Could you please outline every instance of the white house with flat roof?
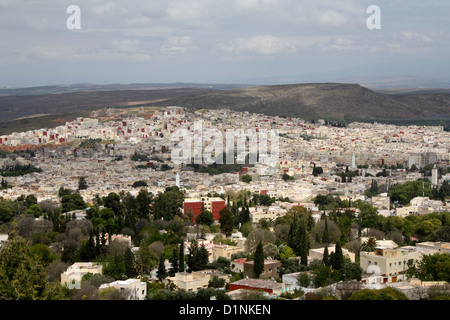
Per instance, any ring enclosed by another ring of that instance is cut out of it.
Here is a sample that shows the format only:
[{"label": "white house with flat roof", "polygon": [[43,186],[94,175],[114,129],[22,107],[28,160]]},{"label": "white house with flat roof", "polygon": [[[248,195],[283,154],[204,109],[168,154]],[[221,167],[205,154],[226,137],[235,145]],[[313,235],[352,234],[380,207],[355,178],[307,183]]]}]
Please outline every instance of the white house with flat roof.
[{"label": "white house with flat roof", "polygon": [[144,282],[142,282],[138,279],[128,279],[126,280],[121,280],[103,284],[99,287],[99,291],[105,290],[110,288],[114,288],[122,293],[126,296],[128,300],[144,300],[147,294],[147,284]]}]

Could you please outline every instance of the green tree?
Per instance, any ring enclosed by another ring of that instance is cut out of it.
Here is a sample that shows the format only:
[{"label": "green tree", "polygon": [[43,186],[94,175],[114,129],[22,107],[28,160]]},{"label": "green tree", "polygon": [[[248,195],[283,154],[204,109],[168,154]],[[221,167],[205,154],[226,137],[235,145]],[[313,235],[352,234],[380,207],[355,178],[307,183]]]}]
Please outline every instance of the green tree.
[{"label": "green tree", "polygon": [[344,258],[342,249],[340,241],[337,241],[335,248],[334,255],[334,259],[332,259],[332,265],[331,265],[334,270],[342,270],[344,266]]},{"label": "green tree", "polygon": [[241,177],[241,181],[247,183],[249,183],[253,180],[251,176],[247,174],[248,175],[244,175]]},{"label": "green tree", "polygon": [[325,216],[325,223],[324,230],[322,236],[322,243],[327,244],[330,242],[328,227],[328,220]]},{"label": "green tree", "polygon": [[396,289],[389,287],[377,290],[373,289],[365,289],[355,292],[351,296],[348,300],[408,300],[405,294]]},{"label": "green tree", "polygon": [[313,282],[316,287],[321,287],[326,286],[339,281],[341,278],[341,274],[337,271],[328,266],[323,265],[318,267],[318,268],[313,270]]},{"label": "green tree", "polygon": [[294,180],[294,177],[293,177],[286,173],[283,173],[282,178],[285,182],[290,180]]},{"label": "green tree", "polygon": [[96,257],[96,252],[95,245],[94,234],[92,231],[88,240],[81,243],[80,252],[80,259],[83,261],[88,262],[94,260]]},{"label": "green tree", "polygon": [[153,198],[153,195],[146,190],[145,189],[141,189],[136,197],[136,204],[137,208],[136,209],[138,218],[143,219],[147,219],[149,214],[150,214],[150,206],[152,202]]},{"label": "green tree", "polygon": [[184,241],[185,240],[181,239],[179,251],[179,270],[180,272],[184,272],[185,268],[185,262],[184,245]]},{"label": "green tree", "polygon": [[292,248],[287,245],[284,245],[280,253],[280,259],[283,260],[296,257],[296,256]]},{"label": "green tree", "polygon": [[222,208],[219,213],[219,217],[218,222],[219,220],[221,230],[227,235],[225,236],[230,236],[233,231],[234,226],[235,224],[234,217],[229,208],[227,207]]},{"label": "green tree", "polygon": [[222,288],[224,287],[226,283],[225,279],[214,276],[208,283],[208,287],[211,288]]},{"label": "green tree", "polygon": [[179,270],[179,258],[180,254],[179,253],[179,249],[177,245],[172,252],[171,259],[170,258],[171,267],[169,271],[169,275],[172,276],[174,276]]},{"label": "green tree", "polygon": [[133,278],[136,276],[135,261],[135,257],[131,249],[128,247],[125,253],[125,257],[124,261],[125,265],[125,273],[128,278]]},{"label": "green tree", "polygon": [[184,194],[176,187],[165,188],[167,189],[163,193],[159,193],[153,200],[153,214],[156,219],[172,220],[176,216],[182,217],[182,213],[181,209],[184,203]]},{"label": "green tree", "polygon": [[260,241],[257,247],[255,252],[254,265],[254,273],[257,279],[261,275],[264,270],[264,252],[262,242]]},{"label": "green tree", "polygon": [[196,223],[202,225],[207,225],[209,226],[213,224],[214,222],[214,220],[212,212],[208,210],[203,210],[196,218]]},{"label": "green tree", "polygon": [[62,213],[63,213],[75,210],[82,210],[86,208],[87,206],[82,197],[79,193],[72,193],[74,194],[67,195],[63,195],[61,199]]},{"label": "green tree", "polygon": [[166,268],[164,263],[165,259],[164,260],[163,255],[161,255],[159,261],[158,265],[157,274],[156,275],[160,282],[162,282],[164,278],[168,277],[167,276],[167,273]]},{"label": "green tree", "polygon": [[300,273],[297,277],[297,282],[299,285],[300,286],[306,288],[304,287],[309,287],[311,280],[310,276],[306,273]]},{"label": "green tree", "polygon": [[12,205],[10,201],[5,201],[0,199],[0,221],[4,223],[11,221],[14,216],[14,213]]},{"label": "green tree", "polygon": [[27,207],[29,208],[25,211],[25,214],[33,215],[35,217],[39,217],[43,215],[42,210],[39,205],[35,204],[30,205],[32,206]]},{"label": "green tree", "polygon": [[431,255],[424,255],[421,261],[416,264],[418,265],[409,265],[407,272],[408,277],[416,277],[423,281],[445,281],[450,282],[450,255],[443,253],[438,253]]},{"label": "green tree", "polygon": [[79,180],[78,185],[78,190],[84,190],[88,188],[88,185],[86,181],[85,177],[81,177]]},{"label": "green tree", "polygon": [[293,220],[289,231],[288,238],[288,244],[294,251],[296,255],[300,256],[302,265],[307,265],[307,258],[310,246],[309,234],[306,222],[308,218],[307,213],[302,214],[301,211],[294,210],[293,215]]},{"label": "green tree", "polygon": [[325,246],[324,251],[323,257],[322,261],[325,266],[330,266],[330,259],[329,255],[328,246]]},{"label": "green tree", "polygon": [[45,268],[38,258],[32,254],[30,245],[25,239],[16,236],[8,240],[5,245],[0,248],[0,298],[6,300],[36,300],[41,298],[46,286],[46,272]]},{"label": "green tree", "polygon": [[415,181],[408,181],[402,184],[397,184],[391,187],[387,194],[390,196],[392,203],[397,202],[404,205],[408,205],[411,200],[412,199],[418,196],[422,196],[422,194],[431,198],[432,196],[432,190],[430,182],[417,180]]},{"label": "green tree", "polygon": [[369,237],[361,246],[360,251],[370,252],[374,252],[375,251],[376,243],[376,239],[373,237]]}]

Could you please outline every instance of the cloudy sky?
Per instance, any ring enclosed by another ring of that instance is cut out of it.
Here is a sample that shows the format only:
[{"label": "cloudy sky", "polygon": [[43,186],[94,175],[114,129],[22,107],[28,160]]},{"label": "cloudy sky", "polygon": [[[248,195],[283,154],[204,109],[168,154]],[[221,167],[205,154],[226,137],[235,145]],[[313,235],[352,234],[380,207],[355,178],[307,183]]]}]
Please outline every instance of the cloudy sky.
[{"label": "cloudy sky", "polygon": [[[432,85],[450,88],[450,1],[444,0],[204,0],[121,0],[0,0],[0,87],[15,87],[83,83],[163,83],[174,82],[270,84],[304,82],[353,82],[367,84],[404,81],[422,86]],[[377,5],[381,10],[381,29],[370,30],[365,23],[370,16],[366,9],[371,5]],[[71,4],[80,7],[81,30],[70,30],[65,22],[70,16],[66,10]]]}]

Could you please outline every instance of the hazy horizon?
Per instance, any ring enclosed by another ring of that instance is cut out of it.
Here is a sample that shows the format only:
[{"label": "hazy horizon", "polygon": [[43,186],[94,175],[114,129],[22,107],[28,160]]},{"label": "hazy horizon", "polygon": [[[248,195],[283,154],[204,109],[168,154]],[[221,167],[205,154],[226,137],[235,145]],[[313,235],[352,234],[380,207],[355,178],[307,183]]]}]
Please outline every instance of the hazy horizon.
[{"label": "hazy horizon", "polygon": [[[103,84],[128,83],[178,83],[273,85],[277,84],[330,82],[357,83],[370,88],[450,88],[450,35],[447,31],[450,26],[450,3],[429,1],[307,0],[206,0],[134,1],[80,0],[72,2],[43,0],[31,1],[0,0],[0,88],[10,87],[17,88],[84,83]],[[379,5],[381,29],[370,30],[365,23],[371,14],[366,12],[370,5]],[[80,29],[70,29],[67,22],[73,13],[66,10],[72,5],[79,6]]]}]

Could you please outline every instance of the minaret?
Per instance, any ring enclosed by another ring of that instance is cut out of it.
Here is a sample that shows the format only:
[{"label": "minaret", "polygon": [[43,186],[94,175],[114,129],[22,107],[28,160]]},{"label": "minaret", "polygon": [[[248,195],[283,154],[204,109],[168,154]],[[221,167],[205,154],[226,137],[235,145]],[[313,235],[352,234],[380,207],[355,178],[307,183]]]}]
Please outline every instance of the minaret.
[{"label": "minaret", "polygon": [[432,186],[438,186],[438,170],[435,164],[434,167],[432,169],[432,177],[431,182],[432,180]]},{"label": "minaret", "polygon": [[180,176],[178,172],[176,174],[176,185],[179,189],[180,187]]},{"label": "minaret", "polygon": [[352,159],[351,168],[354,169],[356,168],[356,158],[354,152],[352,155]]}]

